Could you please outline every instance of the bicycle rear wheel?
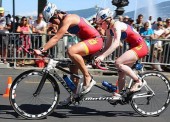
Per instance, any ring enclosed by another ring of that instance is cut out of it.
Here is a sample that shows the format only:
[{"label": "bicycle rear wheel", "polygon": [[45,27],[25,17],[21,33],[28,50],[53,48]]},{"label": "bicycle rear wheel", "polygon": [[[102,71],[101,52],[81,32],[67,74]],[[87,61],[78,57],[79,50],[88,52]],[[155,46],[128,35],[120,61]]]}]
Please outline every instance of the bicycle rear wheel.
[{"label": "bicycle rear wheel", "polygon": [[17,113],[23,117],[29,119],[39,119],[44,118],[53,112],[58,103],[59,97],[59,93],[60,93],[58,85],[55,79],[50,75],[47,76],[43,87],[39,95],[35,96],[34,94],[42,78],[43,74],[43,72],[38,71],[34,70],[30,70],[22,73],[17,77],[15,79],[11,86],[9,99],[12,106]]},{"label": "bicycle rear wheel", "polygon": [[147,86],[145,86],[138,92],[134,94],[131,101],[131,105],[136,112],[143,116],[157,116],[161,114],[161,113],[165,111],[169,104],[170,100],[170,84],[168,78],[162,74],[158,72],[147,72],[143,74],[142,75],[141,77],[147,82]]}]

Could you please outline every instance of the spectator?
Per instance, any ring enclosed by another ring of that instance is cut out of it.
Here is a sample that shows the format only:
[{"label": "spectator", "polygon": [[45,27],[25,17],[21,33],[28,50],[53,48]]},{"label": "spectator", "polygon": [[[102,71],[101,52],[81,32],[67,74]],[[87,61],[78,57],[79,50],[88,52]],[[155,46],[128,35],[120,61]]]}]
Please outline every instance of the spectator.
[{"label": "spectator", "polygon": [[119,21],[123,22],[123,16],[119,16],[118,19],[119,17]]},{"label": "spectator", "polygon": [[170,18],[167,18],[166,21],[165,30],[165,34],[166,32],[165,37],[166,39],[170,39]]},{"label": "spectator", "polygon": [[[38,19],[34,21],[33,28],[33,33],[40,34],[46,34],[47,25],[45,21],[43,21],[43,17],[42,13],[40,13],[37,18]],[[36,41],[35,47],[36,46],[35,48],[39,48],[40,47],[46,43],[44,38],[43,37],[45,36],[40,35],[36,37],[39,37],[37,38],[39,42],[37,44],[37,39]]]},{"label": "spectator", "polygon": [[[154,38],[158,39],[156,42],[155,40],[153,51],[153,62],[155,63],[159,63],[160,60],[161,62],[161,56],[162,58],[161,54],[163,50],[162,45],[162,41],[159,41],[160,38],[163,38],[165,33],[165,29],[163,27],[163,22],[162,21],[158,21],[157,26],[157,27],[154,31]],[[160,65],[154,65],[154,68],[159,71],[163,71]]]},{"label": "spectator", "polygon": [[[140,32],[140,34],[144,39],[148,47],[148,54],[150,54],[151,46],[151,42],[150,42],[153,38],[154,40],[154,32],[152,28],[149,28],[149,22],[148,21],[144,23],[144,27],[141,28],[139,34]],[[154,67],[155,69],[155,65],[151,65],[153,69]],[[148,58],[147,56],[146,58]]]},{"label": "spectator", "polygon": [[46,23],[43,19],[43,17],[42,13],[40,13],[37,18],[38,19],[34,21],[33,28],[33,33],[41,34],[45,34],[46,32],[46,28],[47,24]]},{"label": "spectator", "polygon": [[6,19],[4,15],[4,8],[2,7],[0,7],[0,54],[3,59],[3,63],[5,64],[9,63],[7,61],[8,45],[9,37],[6,33],[9,33],[8,29],[9,29],[6,24],[7,24],[6,21]]},{"label": "spectator", "polygon": [[128,23],[130,26],[135,27],[134,24],[134,20],[131,18],[130,17],[128,21],[130,21]]},{"label": "spectator", "polygon": [[152,28],[152,16],[149,16],[149,19],[147,20],[149,24],[149,28]]},{"label": "spectator", "polygon": [[[31,36],[27,35],[31,33],[29,23],[28,25],[28,21],[26,17],[22,17],[21,20],[21,22],[19,26],[18,27],[16,32],[20,33],[21,35],[20,34],[20,39],[21,39],[19,43],[21,43],[18,45],[22,45],[18,48],[18,51],[17,49],[18,54],[21,54],[21,50],[25,49],[23,50],[25,50],[29,49],[31,44],[30,43],[30,37]],[[22,61],[22,66],[26,65],[25,64],[25,62],[23,59]],[[26,51],[24,51],[24,58],[26,58]],[[20,62],[18,62],[17,65],[18,67],[20,64]]]},{"label": "spectator", "polygon": [[128,21],[129,23],[129,17],[128,16],[124,16],[123,21],[124,23],[129,24]]},{"label": "spectator", "polygon": [[47,34],[55,34],[57,32],[58,28],[58,26],[54,24],[50,23],[49,24],[47,30]]},{"label": "spectator", "polygon": [[31,29],[34,23],[33,17],[31,16],[30,15],[28,22],[29,20],[29,24],[31,27]]},{"label": "spectator", "polygon": [[[13,26],[13,20],[11,23],[11,28],[10,32],[14,32],[12,31],[16,32],[17,29],[20,23],[19,21],[20,21],[18,16],[15,17],[16,23],[15,21],[15,26],[14,28]],[[15,30],[12,29],[15,28],[13,29]]]},{"label": "spectator", "polygon": [[147,45],[150,50],[151,43],[150,45],[150,40],[154,38],[154,33],[153,29],[149,28],[149,22],[145,22],[144,25],[145,26],[141,28],[139,34],[140,32],[140,35],[144,38]]},{"label": "spectator", "polygon": [[11,15],[9,13],[6,17],[6,25],[8,30],[10,31],[11,29]]},{"label": "spectator", "polygon": [[136,19],[135,29],[139,32],[141,27],[144,27],[143,19],[143,15],[141,14],[139,14],[137,20]]},{"label": "spectator", "polygon": [[158,16],[157,21],[154,22],[152,26],[152,29],[155,30],[157,29],[157,26],[158,22],[162,22],[162,18],[160,16],[159,18]]}]

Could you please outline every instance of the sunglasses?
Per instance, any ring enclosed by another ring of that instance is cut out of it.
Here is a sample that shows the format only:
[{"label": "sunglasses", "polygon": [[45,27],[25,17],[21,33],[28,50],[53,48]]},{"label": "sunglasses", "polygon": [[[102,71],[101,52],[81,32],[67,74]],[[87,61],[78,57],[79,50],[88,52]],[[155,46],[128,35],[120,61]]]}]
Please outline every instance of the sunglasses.
[{"label": "sunglasses", "polygon": [[54,19],[58,19],[58,17],[54,16],[50,18],[49,22],[52,23],[53,23]]},{"label": "sunglasses", "polygon": [[23,20],[21,21],[28,21],[25,19]]},{"label": "sunglasses", "polygon": [[157,26],[164,26],[161,24],[157,24]]}]

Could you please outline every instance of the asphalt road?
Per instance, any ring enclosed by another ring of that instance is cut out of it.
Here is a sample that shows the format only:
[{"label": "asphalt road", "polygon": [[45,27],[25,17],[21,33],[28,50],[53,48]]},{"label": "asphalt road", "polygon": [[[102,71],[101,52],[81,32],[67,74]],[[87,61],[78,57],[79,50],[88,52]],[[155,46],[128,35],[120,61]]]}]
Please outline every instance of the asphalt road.
[{"label": "asphalt road", "polygon": [[[75,106],[71,105],[71,106],[67,108],[61,107],[63,106],[58,106],[52,114],[45,119],[41,120],[26,120],[19,116],[18,115],[13,109],[9,103],[9,102],[8,98],[1,97],[5,92],[7,85],[7,79],[10,75],[14,80],[15,76],[20,73],[24,70],[7,70],[5,69],[1,70],[0,68],[0,122],[9,122],[13,121],[14,122],[22,121],[38,122],[36,121],[47,122],[54,122],[58,121],[67,122],[76,122],[74,121],[81,122],[107,122],[112,121],[121,122],[125,121],[130,122],[169,122],[170,118],[169,114],[170,110],[169,106],[168,109],[162,114],[158,117],[142,117],[134,111],[130,105],[118,105],[114,107],[107,102],[106,101],[94,102],[84,102],[80,105],[79,106]],[[101,83],[104,80],[115,83],[117,76],[96,76],[98,75],[94,76],[94,77],[97,82],[97,83]],[[94,87],[90,93],[89,94],[89,95],[93,94],[94,95],[100,94],[101,93],[105,95],[109,94],[98,89]],[[63,100],[69,96],[65,90],[61,87],[60,86],[61,93],[60,97],[62,98],[59,100]]]}]

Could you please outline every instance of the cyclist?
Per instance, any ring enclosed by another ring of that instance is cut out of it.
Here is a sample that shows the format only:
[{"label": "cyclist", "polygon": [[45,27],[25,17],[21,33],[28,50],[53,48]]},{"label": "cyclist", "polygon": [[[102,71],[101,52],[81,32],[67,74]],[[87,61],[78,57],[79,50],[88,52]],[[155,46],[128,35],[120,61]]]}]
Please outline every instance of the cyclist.
[{"label": "cyclist", "polygon": [[[56,45],[56,44],[63,36],[66,32],[68,32],[72,34],[74,34],[80,38],[81,40],[80,42],[70,47],[67,52],[70,58],[74,63],[77,66],[73,66],[75,67],[70,69],[74,69],[75,70],[71,72],[77,73],[78,72],[78,68],[80,69],[84,77],[83,88],[81,93],[84,94],[88,93],[91,90],[92,86],[96,84],[96,80],[95,82],[90,75],[83,59],[83,56],[87,56],[88,55],[93,54],[101,49],[103,45],[103,40],[101,36],[97,30],[86,20],[83,18],[82,18],[75,14],[67,14],[64,12],[57,9],[56,5],[48,2],[43,11],[44,18],[46,22],[50,22],[50,23],[58,25],[59,28],[57,32],[43,47],[38,50],[34,50],[37,54],[41,54],[42,52],[46,51],[52,47]],[[70,101],[70,99],[67,99],[64,104],[68,104]],[[77,84],[77,81],[74,80],[75,84]]]},{"label": "cyclist", "polygon": [[138,78],[131,68],[131,67],[138,59],[143,57],[147,55],[148,49],[146,44],[142,37],[130,26],[122,22],[113,19],[113,12],[108,8],[106,9],[104,9],[98,12],[96,16],[96,23],[100,25],[104,30],[106,30],[107,41],[106,48],[102,53],[102,54],[98,56],[95,60],[96,63],[98,63],[102,61],[109,55],[119,47],[121,41],[119,40],[124,40],[129,44],[130,48],[129,50],[128,50],[119,57],[116,60],[115,64],[119,71],[118,73],[119,75],[118,80],[118,84],[119,90],[120,92],[123,88],[125,84],[125,75],[127,75],[131,77],[135,82],[130,90],[131,92],[135,92],[140,90],[143,85],[144,84],[140,78]]}]

